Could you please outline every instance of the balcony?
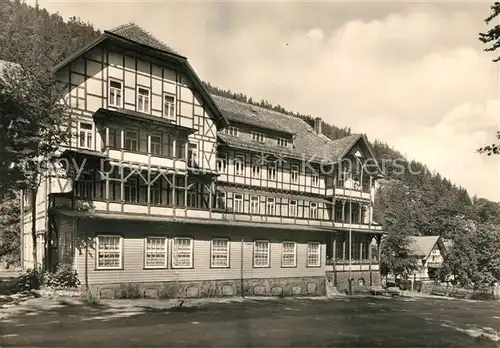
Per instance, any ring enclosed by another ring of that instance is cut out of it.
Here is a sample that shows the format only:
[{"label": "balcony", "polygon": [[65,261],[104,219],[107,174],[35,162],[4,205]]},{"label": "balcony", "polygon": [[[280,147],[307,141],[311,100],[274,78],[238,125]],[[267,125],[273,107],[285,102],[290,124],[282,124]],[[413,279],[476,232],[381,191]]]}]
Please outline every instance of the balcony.
[{"label": "balcony", "polygon": [[186,171],[188,167],[185,157],[178,158],[172,157],[165,157],[160,154],[156,155],[145,151],[135,151],[108,146],[104,148],[104,154],[108,157],[110,164],[125,164],[131,166],[137,165],[135,166],[143,165],[161,168],[170,168],[176,171]]}]

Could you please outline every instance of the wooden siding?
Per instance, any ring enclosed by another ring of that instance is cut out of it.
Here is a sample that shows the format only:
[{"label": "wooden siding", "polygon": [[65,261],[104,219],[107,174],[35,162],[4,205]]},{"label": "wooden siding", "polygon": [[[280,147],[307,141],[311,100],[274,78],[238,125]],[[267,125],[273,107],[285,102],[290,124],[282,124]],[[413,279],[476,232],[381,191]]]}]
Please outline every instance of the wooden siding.
[{"label": "wooden siding", "polygon": [[[103,234],[104,235],[114,234],[123,236],[123,269],[117,270],[96,270],[95,249],[89,248],[87,267],[89,284],[110,283],[139,282],[174,281],[235,279],[268,278],[305,277],[324,276],[325,270],[325,233],[281,231],[271,231],[264,228],[258,229],[241,229],[233,230],[229,227],[156,224],[133,222],[122,223],[110,221],[92,222],[80,221],[78,225],[78,235],[81,239],[85,232],[89,235]],[[187,236],[194,238],[193,268],[187,269],[172,269],[171,264],[171,247],[168,248],[168,267],[161,269],[144,269],[144,240],[145,236],[165,236],[169,238]],[[210,261],[210,242],[212,238],[230,238],[230,268],[211,268]],[[271,241],[270,250],[270,268],[253,268],[253,240],[267,240]],[[283,241],[297,241],[297,267],[281,267],[281,246]],[[306,262],[307,242],[321,242],[321,267],[307,267]],[[83,252],[77,254],[76,268],[81,280],[85,278],[85,257]]]},{"label": "wooden siding", "polygon": [[[58,81],[69,85],[66,98],[71,108],[71,115],[75,132],[77,131],[79,121],[94,124],[92,150],[102,150],[104,141],[102,132],[98,132],[91,116],[100,108],[117,109],[108,104],[108,84],[111,78],[122,82],[122,107],[127,110],[137,111],[137,88],[141,86],[147,88],[150,92],[150,107],[149,114],[159,117],[163,117],[163,96],[165,92],[175,96],[175,124],[194,129],[195,133],[189,136],[189,142],[197,145],[199,164],[201,168],[214,170],[215,166],[216,148],[216,126],[210,114],[198,92],[189,84],[187,79],[179,73],[166,66],[161,66],[156,63],[139,57],[133,52],[120,52],[116,49],[103,47],[97,47],[78,59],[72,62],[58,73]],[[71,146],[77,147],[78,136],[71,141]]]}]

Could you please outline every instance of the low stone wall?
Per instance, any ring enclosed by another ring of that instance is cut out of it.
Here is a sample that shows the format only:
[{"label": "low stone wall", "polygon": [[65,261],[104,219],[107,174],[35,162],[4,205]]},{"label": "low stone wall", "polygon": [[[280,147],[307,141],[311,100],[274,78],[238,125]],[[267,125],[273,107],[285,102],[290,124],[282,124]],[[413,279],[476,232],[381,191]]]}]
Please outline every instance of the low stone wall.
[{"label": "low stone wall", "polygon": [[89,286],[89,290],[92,295],[98,298],[120,298],[124,299],[143,298],[198,298],[232,296],[245,296],[324,296],[326,292],[325,287],[325,279],[322,277],[310,277],[308,278],[282,278],[260,279],[247,279],[243,280],[243,287],[241,280],[215,280],[184,282],[127,283],[128,284],[102,284]]},{"label": "low stone wall", "polygon": [[[380,286],[381,282],[380,271],[351,271],[352,286],[353,292],[369,292],[371,286]],[[349,287],[349,271],[337,271],[335,272],[327,272],[327,278],[332,279],[338,291],[343,292],[347,292]],[[360,283],[360,279],[363,279],[363,285],[359,285]]]}]

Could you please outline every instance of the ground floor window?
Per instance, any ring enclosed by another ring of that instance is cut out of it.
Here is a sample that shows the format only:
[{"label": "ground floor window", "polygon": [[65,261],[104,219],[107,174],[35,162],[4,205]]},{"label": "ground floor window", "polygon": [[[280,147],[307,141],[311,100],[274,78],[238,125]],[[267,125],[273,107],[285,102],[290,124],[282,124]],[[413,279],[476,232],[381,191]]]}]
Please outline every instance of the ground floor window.
[{"label": "ground floor window", "polygon": [[320,252],[320,243],[316,242],[310,242],[309,244],[308,242],[307,255],[307,266],[310,267],[318,267],[321,265]]},{"label": "ground floor window", "polygon": [[146,237],[145,242],[145,268],[167,268],[167,239],[164,237]]},{"label": "ground floor window", "polygon": [[122,268],[122,236],[111,236],[101,235],[96,238],[97,269],[118,269]]},{"label": "ground floor window", "polygon": [[172,254],[172,268],[189,268],[193,267],[193,238],[177,237],[173,239]]},{"label": "ground floor window", "polygon": [[296,265],[296,243],[287,241],[282,243],[282,267],[295,267]]},{"label": "ground floor window", "polygon": [[269,245],[269,241],[258,240],[260,241],[254,241],[254,248],[253,261],[254,267],[268,267],[270,266],[269,257],[269,252],[270,250]]},{"label": "ground floor window", "polygon": [[216,268],[225,268],[229,267],[229,240],[221,238],[212,239],[211,246],[211,267]]}]

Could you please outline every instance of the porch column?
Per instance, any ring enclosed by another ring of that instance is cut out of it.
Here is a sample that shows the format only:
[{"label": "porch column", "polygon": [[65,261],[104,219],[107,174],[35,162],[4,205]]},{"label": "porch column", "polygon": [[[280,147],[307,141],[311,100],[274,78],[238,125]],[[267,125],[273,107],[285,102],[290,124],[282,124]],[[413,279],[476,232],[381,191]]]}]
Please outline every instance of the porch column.
[{"label": "porch column", "polygon": [[147,136],[147,153],[150,154],[151,154],[151,136],[149,133]]},{"label": "porch column", "polygon": [[343,199],[342,204],[342,222],[345,222],[345,203],[346,203]]},{"label": "porch column", "polygon": [[120,132],[121,135],[120,140],[120,145],[121,149],[124,149],[124,141],[125,143],[124,135],[125,133],[123,129],[121,129]]},{"label": "porch column", "polygon": [[110,146],[109,139],[109,128],[107,125],[105,128],[105,142],[104,147],[108,147]]},{"label": "porch column", "polygon": [[357,219],[359,224],[363,223],[362,222],[362,204],[360,203],[358,203],[358,219]]},{"label": "porch column", "polygon": [[343,260],[346,260],[346,242],[344,237],[343,239],[343,246],[342,244],[343,252]]}]

